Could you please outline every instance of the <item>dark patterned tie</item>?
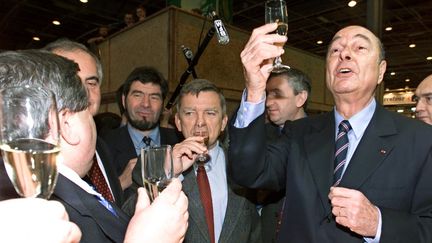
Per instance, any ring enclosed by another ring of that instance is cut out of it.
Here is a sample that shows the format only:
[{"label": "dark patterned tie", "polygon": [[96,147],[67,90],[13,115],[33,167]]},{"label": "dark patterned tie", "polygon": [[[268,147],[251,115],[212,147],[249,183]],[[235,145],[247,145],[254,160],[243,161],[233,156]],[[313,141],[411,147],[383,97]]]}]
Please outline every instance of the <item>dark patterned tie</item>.
[{"label": "dark patterned tie", "polygon": [[207,174],[203,165],[198,165],[197,176],[197,182],[200,194],[200,198],[205,212],[205,216],[209,232],[210,242],[213,243],[215,242],[214,223],[212,200],[211,191],[208,179]]},{"label": "dark patterned tie", "polygon": [[351,129],[351,125],[350,124],[347,120],[343,120],[339,125],[339,128],[338,133],[336,139],[335,153],[334,170],[334,181],[333,179],[334,186],[338,186],[342,178],[342,174],[346,160],[348,148],[349,146],[348,133]]},{"label": "dark patterned tie", "polygon": [[114,198],[111,192],[103,174],[99,166],[95,155],[94,157],[92,166],[88,173],[88,178],[89,176],[90,181],[95,188],[97,192],[98,192],[106,199],[111,202],[114,202]]},{"label": "dark patterned tie", "polygon": [[144,142],[145,146],[146,147],[150,147],[151,145],[151,143],[152,139],[150,137],[146,136],[144,136],[142,141]]}]

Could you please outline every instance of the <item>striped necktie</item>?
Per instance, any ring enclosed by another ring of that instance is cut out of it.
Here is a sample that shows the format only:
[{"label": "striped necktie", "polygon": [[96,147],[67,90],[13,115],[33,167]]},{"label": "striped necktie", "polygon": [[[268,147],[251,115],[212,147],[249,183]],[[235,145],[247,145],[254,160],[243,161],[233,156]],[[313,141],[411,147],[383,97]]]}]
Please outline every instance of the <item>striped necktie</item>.
[{"label": "striped necktie", "polygon": [[344,169],[346,162],[347,153],[349,145],[348,134],[348,133],[351,129],[351,126],[348,120],[344,120],[339,124],[339,128],[338,133],[336,139],[335,153],[334,168],[334,175],[333,186],[338,186],[342,178],[342,173]]}]

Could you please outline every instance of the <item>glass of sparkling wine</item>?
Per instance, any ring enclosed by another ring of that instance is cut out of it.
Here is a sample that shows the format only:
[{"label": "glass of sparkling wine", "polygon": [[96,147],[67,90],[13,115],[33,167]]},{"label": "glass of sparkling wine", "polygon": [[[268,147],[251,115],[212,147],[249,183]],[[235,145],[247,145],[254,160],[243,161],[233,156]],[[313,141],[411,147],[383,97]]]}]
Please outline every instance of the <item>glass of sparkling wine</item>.
[{"label": "glass of sparkling wine", "polygon": [[[194,132],[194,136],[199,136],[204,138],[204,145],[208,147],[209,139],[209,135],[207,129],[203,130],[202,128],[201,130],[197,131]],[[196,158],[195,162],[199,164],[203,164],[209,161],[210,159],[210,157],[208,153],[201,153],[203,154],[198,154]]]},{"label": "glass of sparkling wine", "polygon": [[60,151],[59,140],[59,126],[56,102],[54,94],[48,89],[40,87],[22,86],[24,87],[12,87],[0,90],[0,128],[1,138],[0,147],[7,173],[18,194],[24,197],[38,197],[48,199],[53,192],[57,179],[57,159]]},{"label": "glass of sparkling wine", "polygon": [[158,196],[160,192],[166,188],[173,178],[174,178],[181,174],[182,170],[182,163],[174,163],[172,157],[172,147],[169,145],[163,145],[158,147],[149,147],[141,149],[142,177],[144,186],[148,192],[151,203]]},{"label": "glass of sparkling wine", "polygon": [[[276,32],[276,34],[286,36],[288,31],[288,16],[287,9],[285,1],[281,0],[270,0],[265,2],[265,23],[277,23],[278,25]],[[280,56],[275,58],[273,66],[270,70],[272,72],[278,73],[282,72],[287,69],[290,69],[290,67],[286,65],[282,64],[282,60]],[[275,43],[275,45],[283,46],[283,43]]]}]

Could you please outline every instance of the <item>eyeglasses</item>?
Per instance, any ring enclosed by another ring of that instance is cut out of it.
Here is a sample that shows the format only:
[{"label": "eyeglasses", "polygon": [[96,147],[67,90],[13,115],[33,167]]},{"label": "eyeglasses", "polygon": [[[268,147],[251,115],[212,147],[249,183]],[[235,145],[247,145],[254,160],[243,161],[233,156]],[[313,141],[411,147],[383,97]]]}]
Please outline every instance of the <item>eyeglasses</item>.
[{"label": "eyeglasses", "polygon": [[414,95],[412,97],[412,101],[414,101],[417,105],[423,98],[424,100],[425,101],[427,105],[432,105],[432,94],[426,94],[418,96]]}]

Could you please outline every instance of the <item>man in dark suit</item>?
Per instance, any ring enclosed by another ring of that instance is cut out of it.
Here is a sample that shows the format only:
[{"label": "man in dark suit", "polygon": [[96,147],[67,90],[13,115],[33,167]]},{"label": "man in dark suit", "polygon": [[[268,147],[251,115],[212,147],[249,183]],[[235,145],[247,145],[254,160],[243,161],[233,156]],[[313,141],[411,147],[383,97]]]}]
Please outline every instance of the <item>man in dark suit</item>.
[{"label": "man in dark suit", "polygon": [[[93,117],[98,113],[101,100],[101,93],[100,88],[103,77],[102,66],[99,59],[88,49],[82,44],[65,39],[59,39],[59,40],[49,43],[44,49],[73,61],[77,63],[79,67],[78,75],[87,89],[89,101],[89,110]],[[98,136],[96,142],[96,152],[92,160],[94,164],[88,177],[96,184],[96,181],[104,180],[100,183],[104,183],[103,187],[96,188],[97,191],[103,194],[108,199],[115,202],[119,206],[121,206],[123,202],[123,191],[112,161],[112,157],[106,144],[101,137]],[[103,173],[96,175],[95,171],[99,169]],[[102,188],[108,186],[107,190]]]},{"label": "man in dark suit", "polygon": [[31,51],[12,52],[2,53],[0,61],[2,67],[0,75],[1,79],[1,88],[12,86],[35,85],[46,87],[53,91],[56,97],[59,121],[60,135],[60,151],[59,158],[63,158],[57,164],[60,174],[53,194],[50,198],[60,201],[65,207],[71,221],[77,224],[82,232],[81,242],[123,242],[129,219],[116,205],[110,203],[88,183],[82,179],[86,176],[93,163],[92,159],[95,153],[96,137],[96,131],[92,116],[88,108],[89,104],[87,97],[87,92],[78,75],[78,66],[73,62],[57,55],[47,52]]},{"label": "man in dark suit", "polygon": [[[65,221],[69,219],[79,227],[82,233],[81,242],[101,243],[110,242],[181,242],[186,231],[188,218],[187,207],[187,198],[181,190],[181,184],[178,180],[174,180],[151,205],[145,192],[141,188],[135,214],[128,226],[129,218],[114,204],[109,202],[84,179],[93,164],[90,158],[94,156],[96,140],[96,131],[92,116],[88,108],[89,104],[86,89],[77,74],[78,70],[76,63],[57,55],[48,52],[32,50],[13,52],[0,52],[0,88],[29,85],[34,86],[48,87],[55,94],[58,112],[59,127],[61,131],[59,139],[60,151],[57,167],[59,174],[56,186],[51,199],[57,200],[63,204],[64,208],[58,208],[41,219],[39,214],[17,214],[18,219],[10,219],[10,214],[2,215],[1,225],[9,222],[9,229],[16,233],[17,221],[35,222],[31,230],[18,228],[25,234],[31,232],[35,229],[42,229],[34,236],[34,240],[44,241],[60,240],[61,235],[67,233],[65,227],[69,227],[69,235],[64,235],[62,242],[76,241],[81,235],[78,229],[71,224],[56,225],[52,230],[59,230],[47,237],[39,232],[45,232],[44,226],[50,226],[53,222],[62,223],[58,219]],[[8,203],[1,203],[0,212],[9,209],[13,212],[17,210],[26,211],[22,207],[26,205],[35,209],[43,211],[55,204],[42,204],[35,201],[23,203],[23,199],[14,199]],[[57,139],[50,136],[48,123],[42,121],[36,121],[42,133],[47,135],[47,140]],[[29,236],[18,236],[14,237],[9,234],[2,234],[1,239],[8,241],[15,239],[30,239]]]},{"label": "man in dark suit", "polygon": [[[281,136],[285,122],[300,119],[306,117],[306,111],[307,102],[311,89],[310,80],[308,76],[298,69],[293,68],[277,73],[271,73],[267,81],[266,88],[266,114],[269,121],[266,125],[266,138],[269,141],[274,141]],[[258,190],[258,204],[260,208],[260,215],[262,230],[263,242],[269,243],[276,242],[277,233],[280,227],[283,205],[285,198],[285,194],[284,189],[279,191],[263,190]]]},{"label": "man in dark suit", "polygon": [[123,94],[122,99],[128,121],[127,125],[114,130],[103,136],[110,149],[117,172],[120,176],[122,187],[125,192],[124,196],[126,200],[135,193],[137,188],[143,185],[141,173],[141,164],[137,162],[137,158],[140,153],[141,148],[148,146],[156,146],[164,144],[176,144],[179,140],[177,133],[174,129],[163,128],[159,126],[159,120],[161,112],[163,108],[163,102],[166,97],[168,90],[168,85],[167,81],[160,72],[151,67],[138,67],[131,72],[123,84]]},{"label": "man in dark suit", "polygon": [[278,28],[275,23],[256,28],[241,55],[245,70],[246,90],[234,123],[230,128],[230,160],[237,161],[230,166],[237,182],[252,187],[261,187],[278,190],[286,187],[286,201],[278,241],[284,242],[432,242],[432,139],[432,129],[426,125],[383,109],[374,99],[374,91],[383,78],[386,68],[381,41],[370,31],[361,26],[349,26],[337,32],[330,44],[327,56],[326,81],[335,101],[335,109],[325,114],[294,121],[285,126],[286,133],[277,142],[267,143],[265,139],[264,115],[265,84],[273,58],[283,53],[283,49],[272,44],[286,41],[286,37],[268,34]]},{"label": "man in dark suit", "polygon": [[[173,160],[182,160],[184,168],[183,189],[189,199],[190,204],[188,209],[190,216],[189,225],[184,242],[217,242],[221,243],[256,242],[261,242],[261,236],[259,218],[254,204],[247,199],[251,191],[234,184],[226,172],[226,166],[228,162],[225,152],[225,147],[219,139],[227,124],[227,120],[225,99],[220,90],[213,84],[206,80],[196,79],[183,86],[178,98],[177,111],[175,118],[176,126],[186,139],[181,143],[175,145],[173,151]],[[202,155],[205,161],[194,163],[197,158],[198,154],[208,154],[208,157]],[[208,137],[207,148],[204,144],[204,137]],[[207,189],[202,188],[203,177],[207,181],[204,185]]]}]

